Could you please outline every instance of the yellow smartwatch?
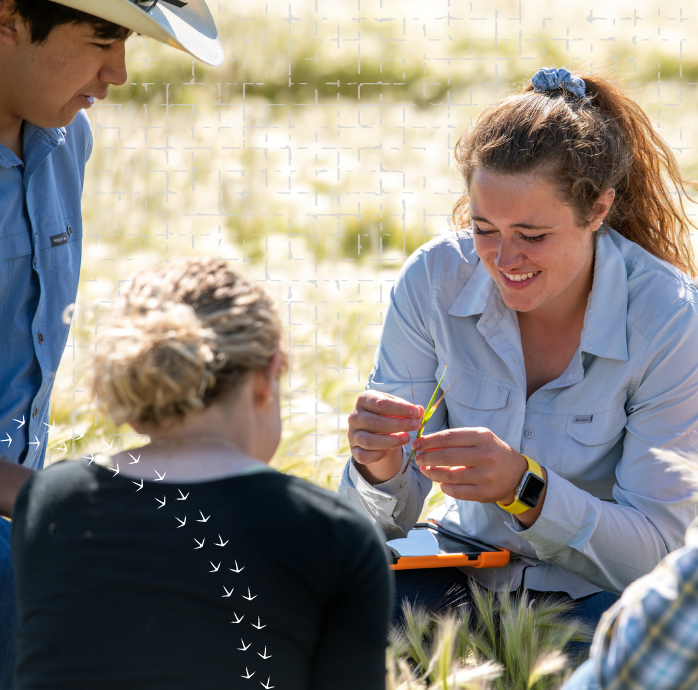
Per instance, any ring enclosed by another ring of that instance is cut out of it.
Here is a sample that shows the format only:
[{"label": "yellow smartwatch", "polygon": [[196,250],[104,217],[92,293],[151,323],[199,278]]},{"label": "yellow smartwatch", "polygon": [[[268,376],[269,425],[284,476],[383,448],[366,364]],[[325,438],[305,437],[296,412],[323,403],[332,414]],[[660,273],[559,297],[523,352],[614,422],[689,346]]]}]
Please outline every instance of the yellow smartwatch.
[{"label": "yellow smartwatch", "polygon": [[524,455],[523,457],[527,460],[528,468],[515,492],[515,500],[507,506],[497,501],[497,505],[506,511],[512,514],[517,515],[536,507],[543,492],[546,483],[543,477],[541,469],[537,462]]}]

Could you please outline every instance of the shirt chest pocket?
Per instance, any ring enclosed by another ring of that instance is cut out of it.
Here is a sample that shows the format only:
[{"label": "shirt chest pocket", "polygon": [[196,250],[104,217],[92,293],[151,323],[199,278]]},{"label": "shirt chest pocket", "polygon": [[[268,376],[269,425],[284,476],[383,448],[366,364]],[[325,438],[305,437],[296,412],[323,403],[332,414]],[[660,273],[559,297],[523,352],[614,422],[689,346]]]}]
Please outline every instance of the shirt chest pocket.
[{"label": "shirt chest pocket", "polygon": [[561,474],[572,481],[592,482],[606,476],[613,476],[614,469],[622,454],[622,444],[627,418],[623,403],[599,412],[568,415],[566,422],[567,443],[561,459]]},{"label": "shirt chest pocket", "polygon": [[[483,379],[467,369],[459,367],[458,363],[452,362],[446,369],[441,387],[442,392],[448,390],[444,400],[447,406],[449,423],[449,428],[470,427],[486,427],[491,429],[496,433],[497,422],[501,417],[501,410],[505,408],[510,394],[510,390],[493,382]],[[444,365],[440,364],[436,374],[437,382],[444,371]]]},{"label": "shirt chest pocket", "polygon": [[68,217],[59,222],[42,226],[40,233],[40,246],[43,255],[42,260],[49,263],[52,268],[78,274],[80,267],[82,240],[82,224],[81,215]]},{"label": "shirt chest pocket", "polygon": [[623,405],[619,405],[600,413],[568,415],[566,425],[566,433],[576,442],[584,446],[594,446],[605,445],[617,440],[624,429],[627,422],[627,417]]}]

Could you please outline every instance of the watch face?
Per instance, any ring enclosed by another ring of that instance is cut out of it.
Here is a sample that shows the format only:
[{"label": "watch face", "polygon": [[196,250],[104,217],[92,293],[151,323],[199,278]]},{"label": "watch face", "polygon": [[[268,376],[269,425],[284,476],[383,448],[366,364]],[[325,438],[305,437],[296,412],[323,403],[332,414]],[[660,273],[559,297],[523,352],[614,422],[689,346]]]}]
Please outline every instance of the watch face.
[{"label": "watch face", "polygon": [[545,486],[544,480],[534,474],[529,472],[525,478],[517,499],[532,509],[537,506],[540,496]]}]

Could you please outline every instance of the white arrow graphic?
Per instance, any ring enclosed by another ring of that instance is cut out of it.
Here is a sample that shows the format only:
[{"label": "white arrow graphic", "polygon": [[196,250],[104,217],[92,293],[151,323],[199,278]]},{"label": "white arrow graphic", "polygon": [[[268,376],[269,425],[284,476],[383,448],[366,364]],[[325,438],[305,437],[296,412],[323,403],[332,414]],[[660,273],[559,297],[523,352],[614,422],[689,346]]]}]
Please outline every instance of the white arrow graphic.
[{"label": "white arrow graphic", "polygon": [[229,540],[226,540],[224,543],[219,533],[219,539],[221,543],[214,543],[214,545],[223,547],[224,546],[228,543]]},{"label": "white arrow graphic", "polygon": [[133,483],[139,487],[137,490],[138,491],[142,489],[143,487],[143,479],[141,479],[140,481],[140,485],[139,483],[134,481]]},{"label": "white arrow graphic", "polygon": [[113,445],[113,439],[112,441],[110,445],[109,443],[108,447],[106,443],[103,439],[102,442],[106,447],[107,449],[111,449]]},{"label": "white arrow graphic", "polygon": [[10,434],[6,432],[7,438],[6,440],[2,440],[1,442],[8,442],[8,449],[11,445],[12,440],[11,437],[8,435]]},{"label": "white arrow graphic", "polygon": [[179,489],[179,491],[181,498],[177,498],[176,500],[185,500],[188,498],[189,492],[188,492],[186,496],[182,493],[181,489]]},{"label": "white arrow graphic", "polygon": [[185,526],[186,522],[186,515],[183,521],[180,518],[176,517],[177,521],[181,522],[180,523],[180,525],[176,528],[180,528],[184,526]]},{"label": "white arrow graphic", "polygon": [[61,450],[64,455],[66,451],[67,453],[67,448],[65,442],[62,449],[59,448],[58,450]]},{"label": "white arrow graphic", "polygon": [[234,590],[234,588],[232,588],[229,592],[225,586],[224,587],[224,591],[227,593],[224,595],[222,595],[222,598],[227,598],[231,596]]},{"label": "white arrow graphic", "polygon": [[236,620],[230,622],[236,624],[241,622],[243,620],[244,616],[244,613],[242,617],[237,617],[239,616],[235,613],[233,614],[236,616]]},{"label": "white arrow graphic", "polygon": [[140,459],[140,455],[139,454],[138,459],[134,458],[132,454],[129,453],[129,456],[135,461],[131,463],[128,464],[134,464],[138,463]]},{"label": "white arrow graphic", "polygon": [[154,499],[157,501],[161,504],[157,509],[160,509],[165,506],[166,500],[166,495],[161,502],[160,499],[156,498]]},{"label": "white arrow graphic", "polygon": [[208,521],[210,517],[210,515],[207,517],[205,519],[201,510],[200,512],[202,519],[196,521],[201,522],[203,522],[204,523]]},{"label": "white arrow graphic", "polygon": [[91,463],[95,461],[94,460],[93,454],[91,451],[91,455],[89,457],[87,456],[80,456],[83,458],[88,459],[90,459],[90,462],[87,464],[93,464]]},{"label": "white arrow graphic", "polygon": [[194,537],[195,542],[200,545],[196,547],[195,547],[194,551],[195,550],[202,548],[204,544],[205,540],[205,538],[200,542],[195,538]]},{"label": "white arrow graphic", "polygon": [[235,559],[235,568],[230,568],[230,570],[237,573],[241,572],[244,568],[245,566],[241,567],[243,568],[238,567],[237,561]]},{"label": "white arrow graphic", "polygon": [[[119,472],[119,467],[117,462],[117,466],[116,469],[110,467],[106,468],[110,470],[115,473],[114,474],[113,476],[115,477]],[[163,504],[164,506],[164,501]]]},{"label": "white arrow graphic", "polygon": [[262,629],[265,627],[267,627],[267,625],[261,625],[260,617],[258,615],[258,624],[252,624],[252,626],[256,628],[261,630]]},{"label": "white arrow graphic", "polygon": [[45,425],[49,427],[49,432],[52,431],[55,426],[55,422],[53,425],[48,424],[44,422]]},{"label": "white arrow graphic", "polygon": [[261,680],[260,683],[266,690],[270,690],[273,688],[275,688],[275,686],[273,686],[269,685],[270,681],[270,677],[268,677],[268,679],[267,684],[261,683]]},{"label": "white arrow graphic", "polygon": [[266,649],[266,645],[264,649],[264,654],[262,654],[258,652],[257,653],[260,657],[264,659],[271,658],[272,655],[267,655]]},{"label": "white arrow graphic", "polygon": [[220,561],[218,565],[219,566],[214,566],[214,565],[211,561],[210,563],[213,568],[213,570],[209,571],[210,573],[217,572],[218,572],[219,569],[221,565]]},{"label": "white arrow graphic", "polygon": [[248,596],[242,595],[243,597],[244,598],[251,601],[259,595],[251,596],[250,588],[248,586]]},{"label": "white arrow graphic", "polygon": [[241,677],[249,679],[257,672],[253,672],[250,674],[248,669],[246,666],[246,674],[248,675],[242,675]]},{"label": "white arrow graphic", "polygon": [[21,428],[25,423],[24,415],[23,414],[22,420],[20,423],[19,420],[15,419],[12,420],[15,421],[19,423],[19,426],[16,428]]},{"label": "white arrow graphic", "polygon": [[241,642],[243,646],[242,648],[236,648],[241,651],[246,651],[251,645],[251,643],[246,646],[245,645],[244,640],[241,639]]},{"label": "white arrow graphic", "polygon": [[37,448],[40,444],[40,443],[35,435],[35,442],[29,442],[29,445],[37,445]]},{"label": "white arrow graphic", "polygon": [[[155,481],[161,481],[165,478],[166,472],[161,475],[160,474],[157,470],[154,470],[157,475],[158,475],[158,479],[152,480]],[[134,463],[129,463],[132,464]]]}]

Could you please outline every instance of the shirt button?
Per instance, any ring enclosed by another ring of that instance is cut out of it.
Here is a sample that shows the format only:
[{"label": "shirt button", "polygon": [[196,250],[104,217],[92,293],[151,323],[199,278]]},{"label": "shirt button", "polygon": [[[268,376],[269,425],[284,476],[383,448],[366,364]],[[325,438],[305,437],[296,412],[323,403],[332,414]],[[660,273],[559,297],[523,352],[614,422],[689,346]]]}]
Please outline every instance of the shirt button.
[{"label": "shirt button", "polygon": [[72,236],[73,230],[71,225],[68,225],[67,228],[67,232],[69,236]]},{"label": "shirt button", "polygon": [[42,344],[44,341],[44,337],[42,333],[40,332],[39,332],[37,337],[39,344]]},{"label": "shirt button", "polygon": [[400,488],[404,488],[406,484],[406,480],[403,480],[400,485]]},{"label": "shirt button", "polygon": [[33,416],[34,418],[37,417],[38,413],[38,406],[35,406],[34,410],[33,411]]},{"label": "shirt button", "polygon": [[37,259],[35,256],[33,263],[34,267],[38,266],[37,265]]},{"label": "shirt button", "polygon": [[534,437],[535,434],[534,431],[529,429],[530,430],[526,430],[524,434],[526,438],[530,439]]}]

